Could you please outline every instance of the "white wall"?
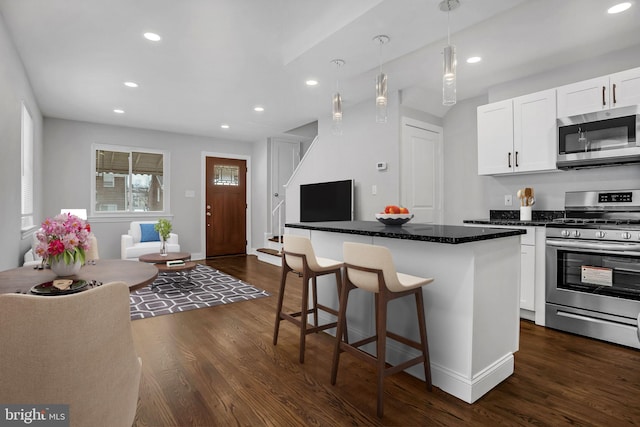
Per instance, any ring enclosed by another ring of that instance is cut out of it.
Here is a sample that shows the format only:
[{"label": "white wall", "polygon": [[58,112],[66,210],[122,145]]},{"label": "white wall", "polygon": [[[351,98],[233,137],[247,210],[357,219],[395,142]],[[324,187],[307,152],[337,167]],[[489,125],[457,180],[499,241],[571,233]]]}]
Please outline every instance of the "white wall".
[{"label": "white wall", "polygon": [[488,217],[487,192],[485,180],[479,178],[477,174],[477,133],[476,112],[477,106],[488,103],[485,96],[459,102],[449,110],[443,121],[444,145],[444,200],[443,223],[452,225],[461,224],[464,219],[481,218]]},{"label": "white wall", "polygon": [[0,14],[0,146],[2,150],[0,161],[0,233],[3,242],[0,246],[0,271],[22,265],[23,254],[27,251],[31,242],[30,234],[23,240],[21,235],[21,106],[23,101],[31,113],[34,123],[34,222],[38,225],[42,220],[42,122],[42,116],[20,58],[12,43]]},{"label": "white wall", "polygon": [[252,247],[252,252],[259,248],[265,247],[265,232],[270,232],[270,185],[268,177],[269,162],[268,149],[268,141],[254,144],[252,160],[253,173],[252,174],[252,196],[251,200],[252,204],[251,220],[252,224],[252,237],[251,241]]},{"label": "white wall", "polygon": [[[170,203],[174,231],[179,234],[181,249],[196,254],[205,252],[201,245],[202,236],[204,232],[203,215],[201,158],[203,152],[227,153],[233,155],[253,156],[254,144],[226,141],[203,137],[58,119],[46,118],[44,122],[45,157],[44,178],[47,184],[44,205],[45,215],[52,215],[64,208],[89,208],[90,202],[91,159],[93,143],[166,150],[170,152]],[[114,219],[89,218],[92,228],[98,239],[101,258],[120,258],[120,235],[126,233],[131,217]],[[266,180],[266,172],[260,166],[250,171],[252,183]],[[263,236],[264,225],[252,223],[252,234]],[[187,190],[195,192],[194,198],[184,196]],[[256,219],[253,208],[251,221]],[[249,199],[247,203],[252,204],[253,200]],[[251,165],[259,163],[252,160]],[[257,190],[258,199],[261,193]]]},{"label": "white wall", "polygon": [[[320,118],[318,127],[319,137],[315,144],[308,150],[299,168],[292,179],[287,190],[286,223],[299,222],[299,186],[303,184],[346,179],[355,179],[355,218],[359,220],[374,220],[374,214],[383,210],[385,205],[399,203],[399,146],[400,136],[398,94],[394,93],[389,96],[388,121],[385,125],[375,122],[375,106],[373,100],[344,108],[343,125],[343,135],[332,135],[330,110],[325,117]],[[381,172],[376,169],[376,162],[387,162],[388,170]],[[372,185],[377,185],[377,195],[371,195]]]}]

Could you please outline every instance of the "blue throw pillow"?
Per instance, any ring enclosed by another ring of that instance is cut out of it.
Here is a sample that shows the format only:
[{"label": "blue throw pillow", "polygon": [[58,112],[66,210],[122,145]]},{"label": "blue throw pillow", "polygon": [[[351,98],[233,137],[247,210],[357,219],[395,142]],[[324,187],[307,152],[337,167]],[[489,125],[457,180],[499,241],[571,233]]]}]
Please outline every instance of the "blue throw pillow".
[{"label": "blue throw pillow", "polygon": [[144,224],[140,224],[141,232],[141,242],[160,241],[160,237],[158,231],[155,230],[155,224],[146,223]]}]

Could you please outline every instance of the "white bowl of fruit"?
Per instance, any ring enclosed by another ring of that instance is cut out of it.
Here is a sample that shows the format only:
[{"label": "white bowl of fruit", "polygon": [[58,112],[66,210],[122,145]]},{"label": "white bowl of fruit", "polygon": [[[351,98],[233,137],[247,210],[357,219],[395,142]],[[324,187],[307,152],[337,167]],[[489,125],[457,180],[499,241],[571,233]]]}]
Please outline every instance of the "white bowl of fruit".
[{"label": "white bowl of fruit", "polygon": [[378,213],[375,214],[376,219],[385,225],[392,226],[400,226],[406,223],[412,219],[414,215],[409,212],[407,208],[394,205],[387,205],[384,210],[384,212]]}]

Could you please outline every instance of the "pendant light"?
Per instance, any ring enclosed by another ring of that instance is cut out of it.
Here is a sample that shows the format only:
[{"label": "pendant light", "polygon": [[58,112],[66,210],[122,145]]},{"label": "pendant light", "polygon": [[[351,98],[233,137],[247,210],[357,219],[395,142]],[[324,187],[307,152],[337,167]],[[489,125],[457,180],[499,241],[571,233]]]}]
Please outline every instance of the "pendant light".
[{"label": "pendant light", "polygon": [[[333,134],[338,135],[342,135],[342,119],[343,115],[342,108],[342,102],[339,85],[339,79],[340,78],[336,77],[336,90],[332,97],[332,130]],[[337,70],[345,64],[345,61],[341,59],[335,59],[330,62],[336,65]]]},{"label": "pendant light", "polygon": [[456,104],[456,55],[455,46],[451,44],[450,37],[450,26],[449,17],[450,11],[455,9],[460,6],[459,0],[443,0],[439,5],[439,9],[444,12],[447,12],[447,45],[443,51],[443,105],[448,106]]},{"label": "pendant light", "polygon": [[387,123],[387,103],[388,99],[387,94],[387,78],[386,74],[382,72],[382,46],[390,41],[389,37],[385,35],[377,35],[372,39],[379,44],[379,73],[376,77],[376,123]]}]

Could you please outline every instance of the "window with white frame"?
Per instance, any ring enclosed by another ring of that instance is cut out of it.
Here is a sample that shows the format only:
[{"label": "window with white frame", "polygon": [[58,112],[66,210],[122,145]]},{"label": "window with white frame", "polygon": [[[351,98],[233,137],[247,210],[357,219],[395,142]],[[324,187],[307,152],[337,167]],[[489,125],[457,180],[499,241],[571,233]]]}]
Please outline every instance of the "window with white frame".
[{"label": "window with white frame", "polygon": [[24,231],[28,230],[34,226],[34,135],[34,123],[31,115],[24,103],[22,103],[21,120],[21,229]]},{"label": "window with white frame", "polygon": [[94,180],[92,178],[92,205],[94,214],[104,213],[169,212],[168,199],[168,184],[169,152],[126,147],[99,145],[93,145]]}]

